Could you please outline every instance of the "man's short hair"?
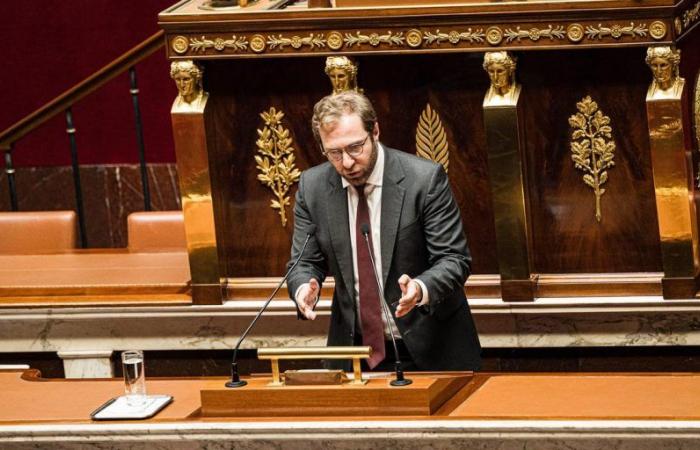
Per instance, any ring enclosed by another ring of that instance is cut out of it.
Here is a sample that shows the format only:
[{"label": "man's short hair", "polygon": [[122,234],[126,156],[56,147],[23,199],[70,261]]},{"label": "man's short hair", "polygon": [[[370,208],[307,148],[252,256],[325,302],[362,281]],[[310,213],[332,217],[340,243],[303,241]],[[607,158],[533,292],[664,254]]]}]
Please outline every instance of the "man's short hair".
[{"label": "man's short hair", "polygon": [[377,120],[376,112],[368,98],[361,94],[353,91],[346,91],[341,93],[328,95],[320,100],[314,107],[314,113],[312,119],[312,131],[317,142],[321,147],[320,128],[337,122],[340,117],[345,114],[358,114],[363,123],[364,128],[367,132],[371,133]]}]

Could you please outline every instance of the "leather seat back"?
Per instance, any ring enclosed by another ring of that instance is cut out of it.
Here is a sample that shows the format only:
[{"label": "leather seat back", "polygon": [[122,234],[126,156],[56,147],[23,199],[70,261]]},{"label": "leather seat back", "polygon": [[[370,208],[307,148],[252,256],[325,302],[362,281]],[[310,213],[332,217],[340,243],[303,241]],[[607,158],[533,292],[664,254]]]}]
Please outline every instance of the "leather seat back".
[{"label": "leather seat back", "polygon": [[128,250],[134,252],[153,251],[179,248],[184,249],[187,247],[184,223],[184,217],[182,211],[152,211],[150,212],[138,212],[130,214],[127,219],[128,237]]},{"label": "leather seat back", "polygon": [[77,231],[76,226],[77,214],[73,211],[38,211],[34,212],[0,212],[0,254],[38,254],[64,252],[75,248]]}]

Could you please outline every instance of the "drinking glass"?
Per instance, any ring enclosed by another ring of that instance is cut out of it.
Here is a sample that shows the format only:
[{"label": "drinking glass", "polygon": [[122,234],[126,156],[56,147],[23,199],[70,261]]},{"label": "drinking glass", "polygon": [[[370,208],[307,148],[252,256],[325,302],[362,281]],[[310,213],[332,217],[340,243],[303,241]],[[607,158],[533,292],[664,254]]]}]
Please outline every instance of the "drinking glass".
[{"label": "drinking glass", "polygon": [[147,400],[146,393],[143,351],[137,350],[129,350],[122,353],[122,363],[125,385],[125,392],[127,403],[131,406],[140,406]]}]

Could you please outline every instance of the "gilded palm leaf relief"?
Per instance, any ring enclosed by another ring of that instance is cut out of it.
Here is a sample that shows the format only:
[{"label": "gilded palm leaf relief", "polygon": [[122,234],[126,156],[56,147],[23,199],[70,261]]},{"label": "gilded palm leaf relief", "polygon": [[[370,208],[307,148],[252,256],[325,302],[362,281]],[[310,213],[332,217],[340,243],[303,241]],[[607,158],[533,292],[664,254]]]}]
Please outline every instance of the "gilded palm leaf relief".
[{"label": "gilded palm leaf relief", "polygon": [[598,105],[589,95],[576,104],[579,112],[571,116],[568,121],[573,130],[570,146],[572,153],[571,157],[576,168],[584,172],[583,182],[594,190],[596,210],[595,215],[597,222],[602,220],[601,205],[601,198],[605,191],[602,187],[608,180],[608,174],[607,169],[614,166],[614,153],[616,146],[612,138],[612,130],[609,117],[603,114]]},{"label": "gilded palm leaf relief", "polygon": [[441,164],[447,173],[449,164],[449,149],[446,134],[439,115],[434,111],[429,102],[421,114],[416,133],[416,154],[421,157],[431,160]]},{"label": "gilded palm leaf relief", "polygon": [[295,166],[295,157],[289,130],[284,128],[281,121],[284,116],[283,112],[271,107],[269,111],[259,114],[265,123],[264,128],[256,130],[259,137],[256,143],[259,155],[255,155],[256,166],[259,171],[257,179],[272,190],[274,197],[269,205],[278,212],[283,228],[287,222],[286,208],[292,203],[289,194],[291,186],[299,179],[301,172]]}]

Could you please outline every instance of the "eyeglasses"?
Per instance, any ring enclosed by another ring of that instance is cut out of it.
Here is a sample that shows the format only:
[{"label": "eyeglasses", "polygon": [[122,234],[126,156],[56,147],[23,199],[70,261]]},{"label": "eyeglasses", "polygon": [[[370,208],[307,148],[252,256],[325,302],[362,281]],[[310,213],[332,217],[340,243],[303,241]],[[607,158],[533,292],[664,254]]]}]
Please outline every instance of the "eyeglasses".
[{"label": "eyeglasses", "polygon": [[330,160],[335,161],[341,161],[343,157],[343,153],[345,153],[352,158],[356,158],[362,154],[365,145],[367,141],[370,136],[369,132],[363,141],[354,143],[347,146],[343,148],[337,148],[329,149],[323,152]]}]

